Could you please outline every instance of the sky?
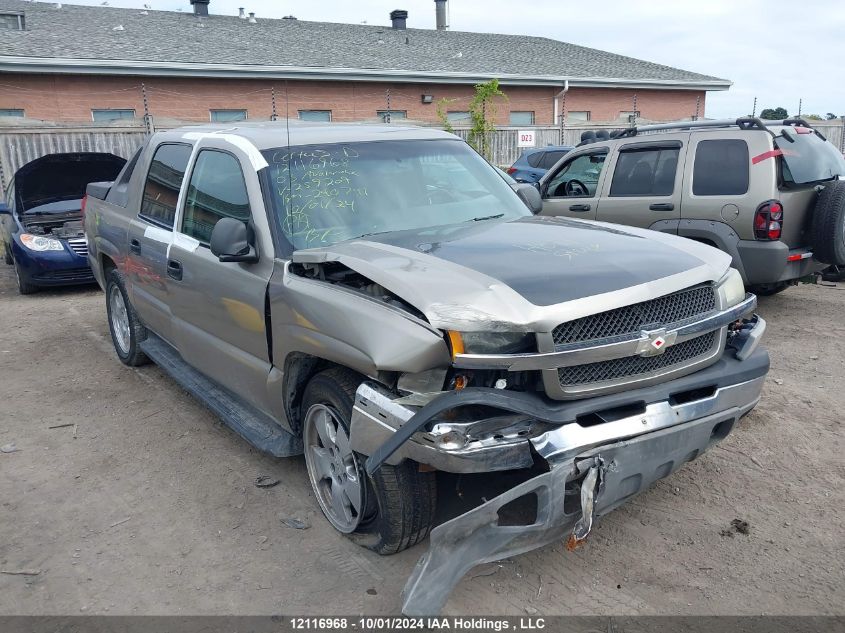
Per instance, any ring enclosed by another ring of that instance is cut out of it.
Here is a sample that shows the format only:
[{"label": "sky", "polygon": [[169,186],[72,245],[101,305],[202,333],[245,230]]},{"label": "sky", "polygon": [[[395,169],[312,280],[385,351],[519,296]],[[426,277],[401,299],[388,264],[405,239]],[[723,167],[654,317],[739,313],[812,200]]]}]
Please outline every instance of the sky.
[{"label": "sky", "polygon": [[[783,0],[609,0],[531,0],[522,3],[511,0],[448,0],[451,30],[520,34],[547,37],[731,80],[733,84],[729,91],[708,93],[705,116],[712,118],[735,117],[750,114],[757,96],[757,115],[762,108],[784,106],[792,116],[798,114],[800,99],[802,114],[845,114],[845,4],[840,0],[805,0],[799,3]],[[367,0],[363,2],[344,0],[211,0],[210,13],[236,15],[240,5],[262,17],[280,18],[289,14],[303,20],[389,25],[389,12],[395,8],[409,11],[408,28],[434,28],[434,0]],[[111,6],[140,8],[147,3],[154,9],[192,11],[188,0],[107,0]],[[103,0],[71,0],[70,4],[104,5]]]}]

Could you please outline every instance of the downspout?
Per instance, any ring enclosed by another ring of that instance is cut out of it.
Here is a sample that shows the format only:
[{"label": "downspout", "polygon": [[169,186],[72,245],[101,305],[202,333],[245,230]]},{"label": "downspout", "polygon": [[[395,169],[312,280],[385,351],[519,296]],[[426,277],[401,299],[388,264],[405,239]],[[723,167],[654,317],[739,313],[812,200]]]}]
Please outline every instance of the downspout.
[{"label": "downspout", "polygon": [[562,113],[560,112],[559,103],[559,99],[567,93],[569,89],[569,80],[566,79],[562,90],[553,97],[554,121],[555,124],[559,125],[561,132],[561,137],[560,144],[564,144],[563,133],[563,129],[565,125],[565,122],[563,118],[559,119]]}]

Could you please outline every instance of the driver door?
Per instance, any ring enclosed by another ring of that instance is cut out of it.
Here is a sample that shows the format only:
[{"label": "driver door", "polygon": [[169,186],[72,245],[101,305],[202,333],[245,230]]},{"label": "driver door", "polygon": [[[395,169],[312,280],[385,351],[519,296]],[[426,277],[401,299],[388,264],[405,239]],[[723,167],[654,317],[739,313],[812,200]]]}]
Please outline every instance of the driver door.
[{"label": "driver door", "polygon": [[596,147],[569,158],[556,169],[547,173],[540,181],[540,191],[544,201],[543,209],[540,215],[549,216],[564,216],[592,220],[596,219],[605,172],[604,168],[608,153],[608,147]]}]

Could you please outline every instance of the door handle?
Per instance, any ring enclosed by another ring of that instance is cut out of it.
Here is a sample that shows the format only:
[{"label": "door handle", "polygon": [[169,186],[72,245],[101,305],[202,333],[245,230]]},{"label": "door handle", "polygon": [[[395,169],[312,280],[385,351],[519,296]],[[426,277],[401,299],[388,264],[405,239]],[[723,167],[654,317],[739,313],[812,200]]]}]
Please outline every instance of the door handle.
[{"label": "door handle", "polygon": [[132,253],[140,255],[141,253],[141,245],[139,240],[134,238],[130,240],[130,250]]},{"label": "door handle", "polygon": [[182,264],[175,260],[168,260],[167,265],[167,275],[175,280],[182,280],[183,271]]},{"label": "door handle", "polygon": [[591,207],[589,204],[574,204],[569,206],[569,211],[583,212],[590,211]]},{"label": "door handle", "polygon": [[649,209],[655,211],[674,211],[674,203],[654,203],[649,206]]}]

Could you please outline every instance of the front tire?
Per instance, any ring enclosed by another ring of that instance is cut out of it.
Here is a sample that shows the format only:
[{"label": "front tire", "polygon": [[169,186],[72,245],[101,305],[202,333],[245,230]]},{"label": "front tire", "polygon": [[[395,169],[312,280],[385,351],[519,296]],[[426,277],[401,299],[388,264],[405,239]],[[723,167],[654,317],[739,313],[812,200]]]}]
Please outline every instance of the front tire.
[{"label": "front tire", "polygon": [[13,262],[17,286],[20,294],[23,295],[29,295],[38,292],[39,287],[26,281],[20,270],[20,268],[17,262]]},{"label": "front tire", "polygon": [[115,350],[122,363],[129,366],[138,366],[148,363],[150,359],[140,350],[140,343],[146,339],[147,333],[146,328],[141,324],[135,311],[128,298],[122,276],[116,269],[112,268],[106,272],[106,287],[105,291],[109,329]]},{"label": "front tire", "polygon": [[383,555],[397,553],[422,541],[428,534],[433,523],[436,505],[436,480],[433,472],[420,472],[417,463],[407,460],[397,466],[382,465],[372,477],[368,477],[363,468],[364,457],[352,451],[349,445],[349,426],[356,390],[362,379],[353,372],[338,367],[321,372],[313,377],[305,389],[302,407],[304,412],[303,437],[308,475],[321,510],[334,527],[363,546]]}]

